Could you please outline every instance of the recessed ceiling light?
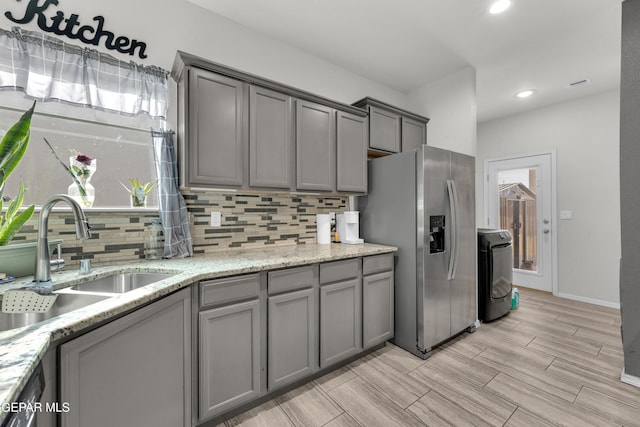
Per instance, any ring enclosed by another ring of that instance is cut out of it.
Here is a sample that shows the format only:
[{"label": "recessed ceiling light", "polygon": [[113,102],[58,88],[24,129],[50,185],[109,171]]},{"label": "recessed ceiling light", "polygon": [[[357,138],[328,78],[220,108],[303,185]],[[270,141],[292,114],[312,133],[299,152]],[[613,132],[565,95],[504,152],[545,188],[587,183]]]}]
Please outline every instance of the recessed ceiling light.
[{"label": "recessed ceiling light", "polygon": [[512,5],[512,1],[510,0],[499,0],[497,1],[496,1],[491,5],[489,9],[489,13],[493,15],[502,13],[506,11]]},{"label": "recessed ceiling light", "polygon": [[531,96],[535,93],[535,90],[529,89],[528,90],[524,90],[517,93],[516,94],[515,96],[518,98],[527,98]]}]

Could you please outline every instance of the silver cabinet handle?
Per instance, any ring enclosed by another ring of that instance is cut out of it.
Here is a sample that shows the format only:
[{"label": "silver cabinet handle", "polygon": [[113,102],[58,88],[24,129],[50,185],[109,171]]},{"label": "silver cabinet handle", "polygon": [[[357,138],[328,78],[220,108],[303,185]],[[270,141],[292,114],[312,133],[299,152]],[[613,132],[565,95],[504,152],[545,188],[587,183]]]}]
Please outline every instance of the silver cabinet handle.
[{"label": "silver cabinet handle", "polygon": [[545,234],[549,234],[550,232],[550,230],[548,229],[544,229],[543,232]]}]

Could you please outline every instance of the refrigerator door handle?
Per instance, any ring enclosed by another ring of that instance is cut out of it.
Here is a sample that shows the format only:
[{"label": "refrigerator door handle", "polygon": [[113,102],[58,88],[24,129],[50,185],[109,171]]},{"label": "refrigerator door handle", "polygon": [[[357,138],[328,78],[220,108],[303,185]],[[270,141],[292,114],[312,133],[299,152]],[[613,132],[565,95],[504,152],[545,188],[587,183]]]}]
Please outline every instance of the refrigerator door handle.
[{"label": "refrigerator door handle", "polygon": [[447,185],[451,216],[451,236],[450,253],[447,278],[450,280],[454,279],[456,274],[458,253],[458,196],[456,186],[454,180],[447,180]]}]

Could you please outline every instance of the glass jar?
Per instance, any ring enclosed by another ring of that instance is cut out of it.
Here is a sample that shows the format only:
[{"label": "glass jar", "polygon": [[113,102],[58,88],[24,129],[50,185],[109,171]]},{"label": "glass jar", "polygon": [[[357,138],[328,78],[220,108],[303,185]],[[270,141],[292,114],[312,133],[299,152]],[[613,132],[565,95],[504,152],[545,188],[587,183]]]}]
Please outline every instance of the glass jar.
[{"label": "glass jar", "polygon": [[163,229],[160,218],[153,218],[145,232],[145,243],[144,247],[145,259],[161,259],[164,252],[164,244]]}]

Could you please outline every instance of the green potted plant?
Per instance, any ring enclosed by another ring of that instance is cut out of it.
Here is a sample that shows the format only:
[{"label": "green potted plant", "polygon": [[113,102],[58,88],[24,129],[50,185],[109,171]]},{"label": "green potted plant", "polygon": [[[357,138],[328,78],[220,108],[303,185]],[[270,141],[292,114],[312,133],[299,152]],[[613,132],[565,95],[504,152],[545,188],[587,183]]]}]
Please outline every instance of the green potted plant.
[{"label": "green potted plant", "polygon": [[[26,152],[30,139],[30,125],[35,106],[35,101],[31,108],[25,112],[15,124],[10,127],[0,142],[0,272],[10,276],[0,281],[12,280],[12,276],[26,276],[33,273],[35,268],[36,242],[27,242],[15,244],[9,244],[15,235],[20,229],[34,214],[34,204],[22,210],[21,209],[24,198],[24,186],[21,181],[17,196],[11,200],[5,209],[3,205],[6,201],[3,197],[3,190],[8,177],[17,166]],[[49,240],[50,248],[62,242],[62,240]]]},{"label": "green potted plant", "polygon": [[146,207],[147,201],[147,196],[155,186],[157,182],[148,182],[143,184],[136,178],[130,178],[129,180],[131,185],[131,189],[121,182],[120,183],[130,194],[130,201],[131,207]]},{"label": "green potted plant", "polygon": [[[0,143],[0,211],[3,211],[3,193],[5,182],[22,158],[28,146],[30,138],[30,125],[32,116],[35,106],[35,101],[31,108],[24,113],[21,117],[7,132]],[[34,212],[34,205],[31,205],[19,213],[24,197],[24,187],[21,181],[19,190],[16,196],[9,204],[6,210],[0,214],[0,246],[7,245],[23,225],[27,221],[31,218]]]}]

